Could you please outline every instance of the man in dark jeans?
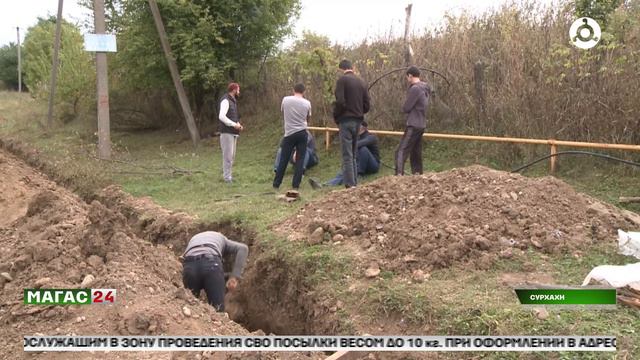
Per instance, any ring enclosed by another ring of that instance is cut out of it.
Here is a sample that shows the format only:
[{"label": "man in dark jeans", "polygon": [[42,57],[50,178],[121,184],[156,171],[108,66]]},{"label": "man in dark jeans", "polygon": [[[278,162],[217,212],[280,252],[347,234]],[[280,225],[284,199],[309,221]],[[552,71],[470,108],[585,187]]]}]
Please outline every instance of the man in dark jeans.
[{"label": "man in dark jeans", "polygon": [[237,287],[237,283],[242,274],[248,254],[248,247],[244,244],[227,239],[222,233],[211,231],[206,231],[193,236],[189,242],[183,256],[183,283],[185,287],[191,290],[195,297],[199,297],[200,292],[203,288],[207,295],[208,303],[220,312],[224,311],[225,282],[222,258],[227,255],[234,255],[235,259],[232,272],[226,284],[226,288],[232,291]]},{"label": "man in dark jeans", "polygon": [[[357,145],[357,172],[359,176],[370,174],[374,174],[378,172],[380,167],[380,155],[377,136],[368,132],[368,127],[366,121],[363,121],[360,127]],[[344,179],[343,172],[339,171],[335,178],[328,181],[326,185],[334,186],[341,185]]]},{"label": "man in dark jeans", "polygon": [[[312,134],[307,130],[307,134],[308,138],[307,143],[307,151],[303,163],[303,170],[307,171],[306,170],[315,166],[319,164],[319,159],[316,150],[315,140]],[[282,147],[279,147],[276,154],[276,157],[273,168],[273,171],[276,172],[280,161],[282,151]],[[295,166],[295,162],[297,158],[297,154],[294,152],[289,162]]]},{"label": "man in dark jeans", "polygon": [[304,160],[306,155],[308,138],[307,125],[307,121],[311,115],[311,103],[304,96],[305,87],[302,83],[294,85],[294,95],[283,97],[281,108],[284,119],[284,127],[285,135],[281,143],[282,150],[279,162],[273,183],[273,187],[277,190],[281,185],[286,169],[288,161],[292,156],[294,148],[296,153],[295,170],[292,182],[293,189],[298,189],[301,182],[304,170]]},{"label": "man in dark jeans", "polygon": [[422,152],[422,139],[426,126],[426,112],[431,92],[430,86],[420,80],[420,70],[414,66],[410,66],[406,72],[406,76],[409,86],[405,102],[403,106],[402,111],[407,114],[406,128],[400,143],[396,151],[395,160],[395,165],[396,175],[404,175],[404,167],[407,157],[410,157],[411,168],[414,175],[423,173]]},{"label": "man in dark jeans", "polygon": [[356,186],[357,182],[357,144],[359,127],[370,107],[370,99],[367,87],[363,80],[358,77],[354,74],[353,67],[349,60],[342,60],[338,67],[343,71],[343,75],[337,80],[335,92],[336,99],[333,114],[334,120],[338,125],[342,156],[342,169],[344,176],[344,183],[347,188]]}]

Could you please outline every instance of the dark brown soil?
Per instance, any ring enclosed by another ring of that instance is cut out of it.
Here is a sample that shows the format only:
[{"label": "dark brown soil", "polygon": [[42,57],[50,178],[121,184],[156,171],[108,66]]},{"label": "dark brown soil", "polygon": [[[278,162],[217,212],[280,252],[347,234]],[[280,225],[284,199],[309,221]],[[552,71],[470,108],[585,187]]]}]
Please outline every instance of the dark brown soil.
[{"label": "dark brown soil", "polygon": [[531,178],[489,169],[479,165],[421,176],[387,177],[353,189],[335,191],[321,200],[307,205],[296,215],[276,226],[276,230],[288,235],[291,240],[307,240],[314,243],[331,241],[355,253],[365,266],[373,262],[382,269],[410,273],[418,269],[427,271],[459,264],[479,269],[489,269],[498,258],[515,256],[519,249],[531,249],[548,254],[577,251],[588,244],[604,241],[615,241],[617,228],[631,228],[640,222],[638,215],[603,203],[577,192],[565,183],[553,177]]},{"label": "dark brown soil", "polygon": [[[145,200],[136,202],[121,193],[110,200],[107,194],[117,192],[115,188],[108,189],[89,205],[72,193],[60,187],[13,156],[0,151],[0,173],[4,174],[0,203],[17,204],[10,207],[0,206],[2,218],[13,217],[0,223],[0,272],[8,272],[12,280],[0,279],[0,359],[23,358],[21,335],[103,335],[249,335],[247,330],[184,290],[181,278],[182,268],[172,247],[183,248],[190,232],[198,229],[193,220],[184,214],[175,214]],[[112,306],[27,306],[23,304],[23,289],[36,287],[55,288],[78,288],[89,274],[96,279],[86,287],[117,289],[117,303]],[[218,359],[243,355],[188,353],[75,353],[76,358],[175,359]],[[253,358],[322,358],[324,355],[278,354],[246,354]],[[70,358],[68,353],[39,353],[28,357],[63,359]],[[121,212],[139,203],[147,203],[137,212]],[[190,309],[190,315],[185,315],[183,307]],[[117,199],[125,199],[118,208]]]}]

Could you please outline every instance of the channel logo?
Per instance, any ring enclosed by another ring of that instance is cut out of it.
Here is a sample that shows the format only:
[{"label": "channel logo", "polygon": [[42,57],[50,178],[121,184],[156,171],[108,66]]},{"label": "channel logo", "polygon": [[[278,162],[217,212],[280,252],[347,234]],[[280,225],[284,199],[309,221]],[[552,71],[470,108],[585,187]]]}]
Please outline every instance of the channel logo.
[{"label": "channel logo", "polygon": [[24,289],[24,304],[31,305],[80,305],[103,304],[114,304],[116,300],[117,289]]},{"label": "channel logo", "polygon": [[598,23],[593,18],[583,17],[574,21],[570,27],[569,34],[572,44],[581,49],[589,49],[595,46],[600,41],[601,35],[601,29]]}]

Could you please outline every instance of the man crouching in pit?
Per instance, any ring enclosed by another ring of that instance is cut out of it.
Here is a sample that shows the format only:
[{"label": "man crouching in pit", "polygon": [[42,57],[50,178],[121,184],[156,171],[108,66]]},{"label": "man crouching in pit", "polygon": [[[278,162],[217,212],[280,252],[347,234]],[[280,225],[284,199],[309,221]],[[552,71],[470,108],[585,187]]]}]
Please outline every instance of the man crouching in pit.
[{"label": "man crouching in pit", "polygon": [[191,238],[183,255],[183,283],[185,287],[191,290],[195,297],[199,297],[200,292],[203,288],[206,293],[208,302],[219,312],[224,312],[225,280],[223,266],[223,257],[234,254],[234,263],[232,272],[226,284],[226,289],[234,291],[242,274],[248,255],[248,247],[244,244],[227,239],[222,233],[211,231],[207,231],[195,235]]}]

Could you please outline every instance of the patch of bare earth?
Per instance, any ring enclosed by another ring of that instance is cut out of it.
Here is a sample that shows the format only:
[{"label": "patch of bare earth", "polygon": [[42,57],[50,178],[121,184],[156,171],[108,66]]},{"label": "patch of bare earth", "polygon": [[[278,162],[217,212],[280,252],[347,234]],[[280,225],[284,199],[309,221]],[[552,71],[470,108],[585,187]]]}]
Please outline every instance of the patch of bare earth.
[{"label": "patch of bare earth", "polygon": [[[27,355],[22,350],[22,335],[249,335],[248,331],[183,289],[181,277],[182,267],[171,247],[179,245],[170,241],[155,241],[158,245],[140,237],[133,221],[103,197],[104,203],[97,200],[88,205],[74,194],[59,186],[12,155],[0,150],[0,171],[3,175],[0,196],[0,272],[5,273],[0,279],[0,358],[21,358]],[[81,287],[96,288],[113,288],[117,290],[116,305],[62,306],[32,306],[23,304],[23,288],[77,288]],[[74,353],[73,358],[181,359],[268,358],[318,358],[292,354],[244,354],[188,352],[174,353],[131,353],[127,352],[97,353]],[[151,206],[157,211],[145,217],[148,234],[168,232],[159,230],[163,226],[174,226],[174,235],[183,242],[188,230],[193,230],[193,221],[179,222],[185,215],[176,216],[168,211],[161,213],[158,206]],[[70,353],[35,353],[32,358],[65,359],[70,357]]]}]

